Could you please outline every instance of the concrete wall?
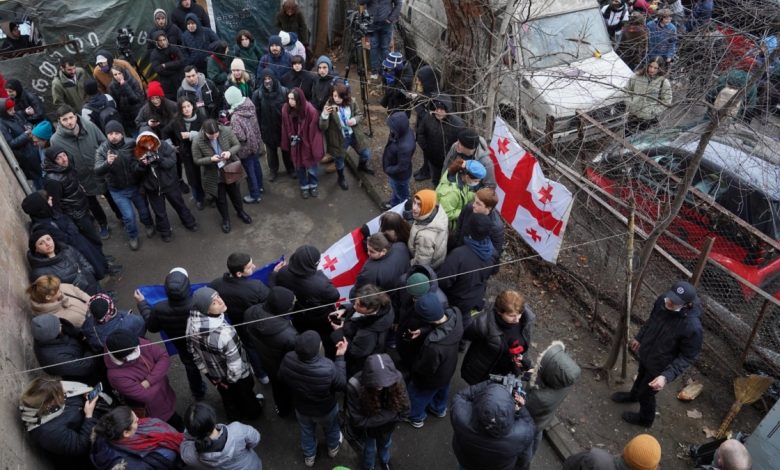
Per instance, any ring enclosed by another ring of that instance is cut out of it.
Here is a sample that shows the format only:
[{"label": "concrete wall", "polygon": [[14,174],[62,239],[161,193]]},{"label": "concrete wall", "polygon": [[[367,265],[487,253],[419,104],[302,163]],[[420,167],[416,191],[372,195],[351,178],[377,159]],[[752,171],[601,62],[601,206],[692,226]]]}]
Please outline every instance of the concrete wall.
[{"label": "concrete wall", "polygon": [[28,270],[26,261],[27,241],[27,216],[21,210],[20,206],[24,193],[6,161],[0,153],[0,326],[0,401],[0,422],[4,424],[4,435],[0,442],[0,467],[6,469],[48,468],[48,464],[38,457],[28,441],[19,417],[17,406],[21,391],[34,374],[18,374],[19,371],[38,366],[32,351],[32,339],[29,327],[29,309],[25,290],[28,285]]}]

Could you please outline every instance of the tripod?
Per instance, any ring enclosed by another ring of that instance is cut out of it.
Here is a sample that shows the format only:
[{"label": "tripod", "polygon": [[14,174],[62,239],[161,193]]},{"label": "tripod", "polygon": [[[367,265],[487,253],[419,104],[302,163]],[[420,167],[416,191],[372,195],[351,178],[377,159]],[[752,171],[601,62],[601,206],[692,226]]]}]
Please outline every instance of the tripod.
[{"label": "tripod", "polygon": [[148,86],[148,81],[143,72],[138,65],[134,54],[130,48],[120,47],[119,46],[119,50],[122,55],[133,67],[143,82],[144,85]]},{"label": "tripod", "polygon": [[357,73],[359,81],[361,101],[363,105],[363,109],[368,125],[368,131],[367,136],[372,138],[372,128],[368,98],[367,82],[368,56],[368,51],[362,46],[364,36],[358,31],[355,31],[348,27],[348,31],[349,35],[345,34],[344,38],[349,38],[352,40],[346,42],[347,48],[345,51],[345,70],[344,79],[348,79],[352,64],[357,65]]}]

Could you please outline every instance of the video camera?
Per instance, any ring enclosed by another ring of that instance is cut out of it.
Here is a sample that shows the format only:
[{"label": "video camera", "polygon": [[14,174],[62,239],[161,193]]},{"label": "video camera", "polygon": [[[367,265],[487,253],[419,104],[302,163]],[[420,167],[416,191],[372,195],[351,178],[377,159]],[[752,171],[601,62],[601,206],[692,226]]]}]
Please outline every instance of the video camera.
[{"label": "video camera", "polygon": [[131,27],[128,24],[126,27],[122,28],[117,31],[116,43],[120,51],[124,55],[128,55],[129,51],[131,51],[131,44],[134,37],[134,33]]},{"label": "video camera", "polygon": [[526,397],[526,393],[523,389],[522,382],[522,378],[510,373],[511,374],[503,375],[490,374],[489,379],[491,382],[499,384],[503,386],[514,396],[516,394],[524,398]]},{"label": "video camera", "polygon": [[373,19],[366,9],[361,12],[360,10],[347,10],[347,24],[353,35],[353,38],[360,38],[372,32]]}]

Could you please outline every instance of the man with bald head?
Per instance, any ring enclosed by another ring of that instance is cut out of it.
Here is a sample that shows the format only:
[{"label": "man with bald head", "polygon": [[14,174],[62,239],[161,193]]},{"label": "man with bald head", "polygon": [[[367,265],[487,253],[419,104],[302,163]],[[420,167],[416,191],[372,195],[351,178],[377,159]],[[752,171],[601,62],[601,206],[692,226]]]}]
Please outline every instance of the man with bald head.
[{"label": "man with bald head", "polygon": [[711,464],[699,466],[694,470],[752,470],[752,459],[746,447],[739,441],[735,439],[728,439],[721,444],[715,453]]}]

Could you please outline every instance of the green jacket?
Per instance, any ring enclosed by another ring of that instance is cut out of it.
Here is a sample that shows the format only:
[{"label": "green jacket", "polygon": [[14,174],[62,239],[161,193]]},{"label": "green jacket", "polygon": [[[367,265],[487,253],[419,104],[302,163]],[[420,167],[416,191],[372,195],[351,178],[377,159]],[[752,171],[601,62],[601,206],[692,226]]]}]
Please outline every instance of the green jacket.
[{"label": "green jacket", "polygon": [[64,76],[61,69],[58,71],[57,75],[52,81],[51,91],[53,104],[55,108],[63,104],[69,105],[75,110],[76,114],[80,114],[84,103],[86,100],[86,94],[84,90],[84,86],[85,82],[88,77],[84,69],[80,67],[76,67],[75,78],[75,84]]},{"label": "green jacket", "polygon": [[460,172],[453,175],[448,175],[442,179],[436,189],[437,200],[441,207],[447,213],[449,231],[454,233],[457,226],[459,216],[462,210],[468,203],[473,202],[475,198],[475,194],[461,179]]},{"label": "green jacket", "polygon": [[[206,77],[216,84],[220,88],[227,80],[229,71],[230,64],[225,62],[225,57],[217,57],[214,53],[207,58],[207,64]],[[219,62],[223,64],[221,66]]]},{"label": "green jacket", "polygon": [[554,342],[540,355],[531,377],[526,398],[526,407],[536,423],[537,430],[541,431],[547,428],[555,415],[557,409],[569,393],[581,375],[581,369],[566,351],[563,343],[559,341]]},{"label": "green jacket", "polygon": [[[325,137],[326,147],[326,152],[333,156],[346,156],[346,150],[344,147],[344,137],[342,133],[340,120],[338,112],[332,112],[326,119],[323,112],[320,114],[319,123],[319,127]],[[358,153],[367,147],[366,137],[362,130],[361,123],[363,119],[363,115],[353,99],[349,106],[351,118],[355,119],[355,125],[351,126],[354,136],[355,146]],[[326,106],[335,105],[331,100],[327,100]]]},{"label": "green jacket", "polygon": [[651,78],[646,75],[640,75],[636,74],[630,78],[626,88],[628,95],[626,99],[626,104],[629,115],[645,120],[657,119],[672,103],[672,88],[670,82],[665,77],[661,75]]},{"label": "green jacket", "polygon": [[[211,158],[215,153],[204,131],[202,129],[192,143],[192,151],[194,163],[202,167],[202,184],[205,192],[216,197],[219,182],[223,182],[221,173],[216,163],[211,161]],[[227,163],[239,161],[238,152],[241,146],[239,140],[230,128],[220,125],[218,141],[220,145],[221,151],[230,151],[230,157]]]}]

